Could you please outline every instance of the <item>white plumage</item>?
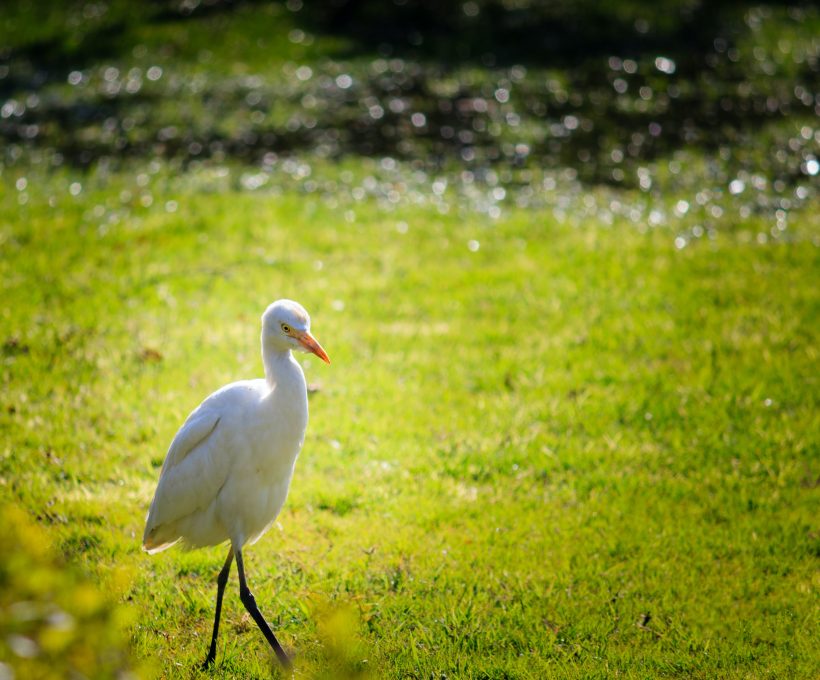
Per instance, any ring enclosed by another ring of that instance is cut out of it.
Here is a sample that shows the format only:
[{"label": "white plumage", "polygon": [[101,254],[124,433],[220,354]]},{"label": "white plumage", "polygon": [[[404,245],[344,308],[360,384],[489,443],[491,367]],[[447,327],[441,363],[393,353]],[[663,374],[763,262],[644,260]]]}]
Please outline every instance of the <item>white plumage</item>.
[{"label": "white plumage", "polygon": [[255,542],[276,518],[286,499],[296,459],[303,444],[308,418],[306,385],[302,369],[293,357],[291,350],[309,351],[330,363],[326,353],[310,333],[310,318],[302,306],[290,300],[279,300],[268,307],[262,317],[262,350],[265,378],[232,383],[212,394],[190,414],[170,445],[148,515],[143,540],[143,548],[151,554],[163,550],[180,540],[192,547],[216,545],[230,539],[231,549],[218,581],[217,608],[211,647],[206,663],[213,663],[223,591],[233,557],[237,559],[240,581],[240,596],[283,663],[287,665],[287,658],[259,612],[245,582],[241,551],[244,544]]}]

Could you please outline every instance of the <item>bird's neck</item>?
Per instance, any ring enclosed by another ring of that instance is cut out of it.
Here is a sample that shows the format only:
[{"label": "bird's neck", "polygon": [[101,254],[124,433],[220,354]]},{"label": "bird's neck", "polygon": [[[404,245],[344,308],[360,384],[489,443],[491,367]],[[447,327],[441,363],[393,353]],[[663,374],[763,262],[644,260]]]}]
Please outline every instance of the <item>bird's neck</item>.
[{"label": "bird's neck", "polygon": [[283,350],[277,350],[270,348],[263,348],[263,360],[266,382],[271,390],[278,386],[280,388],[286,388],[304,383],[304,377],[301,368],[289,349]]}]

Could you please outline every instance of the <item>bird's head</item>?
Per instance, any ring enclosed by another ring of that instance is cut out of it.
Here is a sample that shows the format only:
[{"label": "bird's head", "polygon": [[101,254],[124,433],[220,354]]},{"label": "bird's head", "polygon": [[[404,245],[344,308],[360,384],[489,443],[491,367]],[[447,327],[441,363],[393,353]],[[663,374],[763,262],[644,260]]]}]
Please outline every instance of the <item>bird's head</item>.
[{"label": "bird's head", "polygon": [[319,343],[310,333],[310,318],[306,310],[300,304],[291,300],[283,299],[270,304],[262,316],[262,339],[263,345],[282,351],[287,349],[313,353],[330,365],[330,359]]}]

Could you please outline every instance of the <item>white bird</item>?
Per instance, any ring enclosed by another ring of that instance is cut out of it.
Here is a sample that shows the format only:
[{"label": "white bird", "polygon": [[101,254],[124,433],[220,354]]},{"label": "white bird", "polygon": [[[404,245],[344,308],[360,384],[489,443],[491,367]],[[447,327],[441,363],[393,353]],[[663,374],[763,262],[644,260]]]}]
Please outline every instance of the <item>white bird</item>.
[{"label": "white bird", "polygon": [[307,391],[303,372],[291,350],[311,352],[329,364],[328,355],[310,333],[310,319],[304,308],[294,301],[280,300],[271,304],[262,315],[261,341],[265,378],[231,383],[210,395],[189,416],[170,445],[148,515],[143,540],[143,549],[150,553],[162,551],[181,540],[189,547],[213,546],[230,540],[228,556],[218,577],[215,618],[211,642],[205,665],[214,663],[222,600],[232,561],[236,558],[240,584],[240,599],[267,639],[283,666],[291,666],[287,656],[259,610],[246,582],[242,556],[242,547],[259,539],[274,521],[286,500],[296,460],[303,443],[308,419]]}]

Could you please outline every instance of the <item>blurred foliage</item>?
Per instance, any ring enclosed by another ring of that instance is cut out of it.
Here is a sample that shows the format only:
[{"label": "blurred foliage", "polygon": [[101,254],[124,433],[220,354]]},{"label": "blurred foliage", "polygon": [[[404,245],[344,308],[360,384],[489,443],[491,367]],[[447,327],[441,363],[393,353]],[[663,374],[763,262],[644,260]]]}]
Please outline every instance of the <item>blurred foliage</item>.
[{"label": "blurred foliage", "polygon": [[324,655],[323,670],[315,676],[318,680],[322,678],[338,680],[365,680],[371,677],[368,666],[367,649],[359,633],[360,618],[359,613],[353,605],[323,600],[318,600],[310,617],[317,621],[317,634]]},{"label": "blurred foliage", "polygon": [[111,604],[103,592],[71,567],[54,558],[48,539],[41,529],[34,525],[22,511],[11,505],[0,505],[0,542],[4,547],[0,561],[0,678],[28,680],[75,677],[98,678],[124,678],[131,677],[125,629],[132,622],[127,611]]}]

